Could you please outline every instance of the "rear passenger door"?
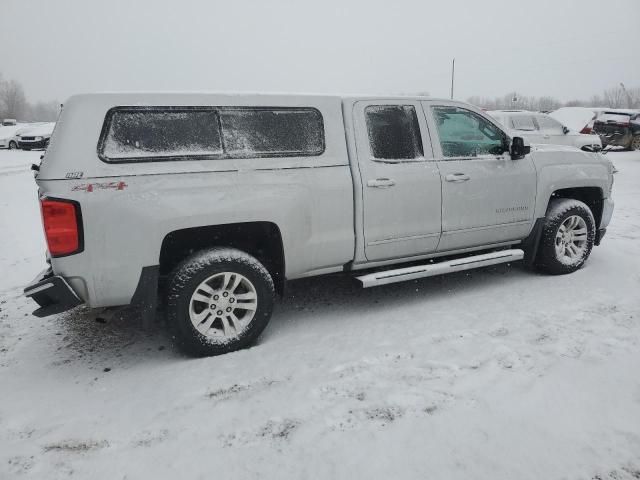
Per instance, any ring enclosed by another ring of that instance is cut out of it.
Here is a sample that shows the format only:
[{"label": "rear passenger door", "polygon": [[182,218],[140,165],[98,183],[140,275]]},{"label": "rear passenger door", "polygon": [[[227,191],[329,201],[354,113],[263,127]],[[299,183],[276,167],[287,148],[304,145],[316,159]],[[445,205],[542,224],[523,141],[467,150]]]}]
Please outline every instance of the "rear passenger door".
[{"label": "rear passenger door", "polygon": [[535,119],[539,129],[539,133],[542,139],[541,143],[559,145],[573,145],[573,139],[564,133],[563,126],[554,119],[546,115],[537,115]]},{"label": "rear passenger door", "polygon": [[363,235],[367,260],[374,261],[414,256],[435,251],[441,234],[441,192],[440,177],[437,166],[433,160],[433,153],[420,103],[411,101],[376,101],[356,101],[353,111],[358,161],[361,179],[361,191],[363,207]]}]

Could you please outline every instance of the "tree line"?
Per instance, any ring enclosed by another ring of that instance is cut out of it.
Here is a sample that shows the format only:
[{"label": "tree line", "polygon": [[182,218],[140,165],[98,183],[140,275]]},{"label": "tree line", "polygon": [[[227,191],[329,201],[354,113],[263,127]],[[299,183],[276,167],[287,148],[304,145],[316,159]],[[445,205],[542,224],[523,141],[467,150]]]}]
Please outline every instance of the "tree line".
[{"label": "tree line", "polygon": [[618,86],[607,89],[600,95],[594,95],[588,100],[574,100],[563,102],[551,96],[543,96],[539,97],[522,95],[517,92],[511,92],[501,97],[492,98],[477,96],[473,96],[467,99],[469,103],[488,110],[517,109],[536,111],[552,111],[562,107],[594,107],[617,108],[640,109],[640,87],[630,88],[625,88],[622,83]]},{"label": "tree line", "polygon": [[38,121],[56,121],[60,110],[60,105],[58,101],[37,102],[32,103],[27,100],[23,87],[18,81],[10,79],[5,80],[0,72],[0,120],[7,118],[17,119],[19,121],[33,122]]}]

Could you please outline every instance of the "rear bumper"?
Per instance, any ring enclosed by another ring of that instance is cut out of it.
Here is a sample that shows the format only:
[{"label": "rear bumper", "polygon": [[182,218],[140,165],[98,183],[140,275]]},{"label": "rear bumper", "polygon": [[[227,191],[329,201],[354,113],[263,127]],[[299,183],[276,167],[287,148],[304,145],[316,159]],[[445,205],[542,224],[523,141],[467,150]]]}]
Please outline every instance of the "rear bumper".
[{"label": "rear bumper", "polygon": [[34,300],[40,307],[32,313],[38,317],[43,317],[63,312],[83,303],[79,296],[77,295],[63,277],[54,275],[50,267],[41,272],[24,290],[24,295]]},{"label": "rear bumper", "polygon": [[597,134],[601,141],[603,147],[610,146],[618,146],[625,147],[629,144],[631,136],[627,132],[607,133],[601,133],[603,132]]}]

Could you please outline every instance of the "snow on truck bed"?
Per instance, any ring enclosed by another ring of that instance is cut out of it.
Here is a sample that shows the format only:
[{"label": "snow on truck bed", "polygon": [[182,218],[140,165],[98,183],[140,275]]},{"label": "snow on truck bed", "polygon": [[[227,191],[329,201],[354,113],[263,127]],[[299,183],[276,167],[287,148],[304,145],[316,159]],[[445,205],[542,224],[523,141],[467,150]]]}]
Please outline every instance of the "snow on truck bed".
[{"label": "snow on truck bed", "polygon": [[44,266],[43,243],[34,183],[28,168],[38,152],[0,152],[0,468],[0,478],[130,478],[288,478],[587,479],[631,479],[640,477],[640,157],[639,153],[609,153],[619,170],[614,187],[617,209],[606,237],[583,269],[572,275],[551,277],[507,265],[364,290],[346,277],[334,276],[293,282],[257,347],[215,358],[189,359],[175,350],[165,326],[143,331],[134,312],[127,310],[89,312],[83,309],[41,320],[30,315],[34,304],[20,296],[20,287]]}]

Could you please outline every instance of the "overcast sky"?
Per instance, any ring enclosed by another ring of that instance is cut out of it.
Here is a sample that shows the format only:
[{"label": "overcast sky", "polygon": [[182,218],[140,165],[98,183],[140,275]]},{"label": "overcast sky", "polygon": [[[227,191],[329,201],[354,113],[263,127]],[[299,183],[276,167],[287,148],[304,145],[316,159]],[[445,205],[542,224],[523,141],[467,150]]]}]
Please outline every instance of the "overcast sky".
[{"label": "overcast sky", "polygon": [[525,95],[551,95],[563,100],[588,97],[622,81],[629,87],[640,86],[640,26],[640,0],[438,0],[369,0],[263,1],[229,0],[0,0],[0,74],[23,83],[29,100],[65,99],[73,93],[112,90],[188,90],[347,93],[401,93],[428,92],[433,96],[449,97],[451,58],[456,57],[456,98],[465,99],[471,95],[496,96],[515,90]]}]

